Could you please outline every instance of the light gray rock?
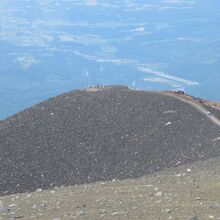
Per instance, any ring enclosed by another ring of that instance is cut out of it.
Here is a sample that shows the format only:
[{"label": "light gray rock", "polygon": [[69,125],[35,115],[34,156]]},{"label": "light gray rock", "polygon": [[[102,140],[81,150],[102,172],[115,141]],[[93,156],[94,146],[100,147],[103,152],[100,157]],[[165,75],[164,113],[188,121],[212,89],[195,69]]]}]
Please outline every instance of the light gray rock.
[{"label": "light gray rock", "polygon": [[6,205],[5,206],[1,200],[0,199],[0,213],[4,213],[9,211],[9,209]]},{"label": "light gray rock", "polygon": [[106,209],[100,209],[99,212],[101,214],[106,214],[107,213]]},{"label": "light gray rock", "polygon": [[155,194],[155,195],[159,197],[160,196],[162,196],[162,192],[160,191]]},{"label": "light gray rock", "polygon": [[113,216],[123,215],[125,213],[123,212],[115,212],[110,215],[112,216],[115,217]]},{"label": "light gray rock", "polygon": [[215,210],[219,209],[220,211],[220,203],[216,202],[212,202],[209,204],[209,208]]},{"label": "light gray rock", "polygon": [[77,211],[76,215],[79,216],[85,215],[85,211],[84,210],[80,210],[78,211]]},{"label": "light gray rock", "polygon": [[165,209],[164,211],[167,213],[171,213],[173,211],[170,209]]},{"label": "light gray rock", "polygon": [[200,220],[198,216],[192,216],[194,217],[190,217],[189,220]]}]

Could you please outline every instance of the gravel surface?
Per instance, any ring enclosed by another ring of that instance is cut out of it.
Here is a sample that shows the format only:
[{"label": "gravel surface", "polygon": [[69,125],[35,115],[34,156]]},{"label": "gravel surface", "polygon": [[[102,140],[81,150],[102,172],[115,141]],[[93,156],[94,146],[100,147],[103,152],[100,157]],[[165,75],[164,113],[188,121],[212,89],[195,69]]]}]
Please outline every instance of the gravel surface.
[{"label": "gravel surface", "polygon": [[14,219],[31,220],[29,219],[50,220],[66,220],[81,219],[90,220],[109,219],[132,220],[138,219],[149,220],[212,220],[220,220],[220,157],[173,168],[142,177],[134,180],[129,180],[105,182],[101,182],[89,184],[78,185],[60,188],[55,188],[51,190],[38,190],[34,192],[0,197],[0,219],[8,220]]},{"label": "gravel surface", "polygon": [[216,108],[205,105],[205,106],[207,109],[208,110],[214,115],[218,118],[220,119],[220,110],[219,110]]},{"label": "gravel surface", "polygon": [[130,90],[125,88],[113,87],[113,88],[82,90],[70,92],[50,99],[0,122],[0,195],[34,191],[39,188],[45,189],[54,188],[55,186],[80,184],[117,179],[137,178],[141,176],[184,164],[219,156],[220,152],[220,128],[214,124],[195,108],[181,101],[163,94],[152,92]]}]

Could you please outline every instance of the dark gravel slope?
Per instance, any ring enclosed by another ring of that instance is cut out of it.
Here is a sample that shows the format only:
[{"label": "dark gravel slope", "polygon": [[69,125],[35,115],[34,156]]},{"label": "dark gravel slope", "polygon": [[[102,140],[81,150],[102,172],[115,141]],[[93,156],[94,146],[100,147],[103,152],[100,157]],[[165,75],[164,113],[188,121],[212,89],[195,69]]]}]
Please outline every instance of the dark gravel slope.
[{"label": "dark gravel slope", "polygon": [[134,178],[170,167],[213,157],[220,155],[220,141],[212,141],[220,136],[220,128],[209,121],[206,117],[191,106],[176,99],[162,94],[142,91],[135,91],[123,88],[114,87],[94,92],[82,91],[75,91],[50,99],[0,122],[0,195],[29,191],[39,188],[50,188],[55,186],[79,184],[104,180]]}]

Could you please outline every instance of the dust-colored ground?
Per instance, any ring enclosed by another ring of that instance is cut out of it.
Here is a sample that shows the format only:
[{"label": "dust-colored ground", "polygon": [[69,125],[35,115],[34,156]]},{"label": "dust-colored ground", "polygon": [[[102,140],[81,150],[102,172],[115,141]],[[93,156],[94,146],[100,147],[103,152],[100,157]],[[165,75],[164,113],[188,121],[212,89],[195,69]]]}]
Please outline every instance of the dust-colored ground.
[{"label": "dust-colored ground", "polygon": [[163,171],[150,176],[145,176],[135,180],[130,180],[106,182],[102,182],[91,184],[57,188],[50,190],[41,191],[40,189],[36,192],[12,195],[10,196],[0,197],[0,219],[27,219],[57,220],[84,219],[123,219],[128,220],[141,219],[154,220],[159,219],[164,220],[168,219],[181,220],[186,219],[195,220],[220,219],[220,157],[210,160],[182,166]]}]

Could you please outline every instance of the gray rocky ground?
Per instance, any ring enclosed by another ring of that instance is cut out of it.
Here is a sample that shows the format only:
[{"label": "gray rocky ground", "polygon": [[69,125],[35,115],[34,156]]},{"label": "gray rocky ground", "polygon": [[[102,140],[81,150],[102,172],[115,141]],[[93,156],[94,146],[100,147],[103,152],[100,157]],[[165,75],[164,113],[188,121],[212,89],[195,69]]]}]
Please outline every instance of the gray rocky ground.
[{"label": "gray rocky ground", "polygon": [[17,194],[3,197],[0,197],[0,219],[25,219],[60,220],[83,219],[126,219],[163,220],[169,219],[180,220],[197,220],[220,219],[220,157],[217,158],[177,167],[172,168],[167,170],[133,180],[111,181],[57,188],[49,190],[43,190],[39,189],[34,192],[30,193]]}]

